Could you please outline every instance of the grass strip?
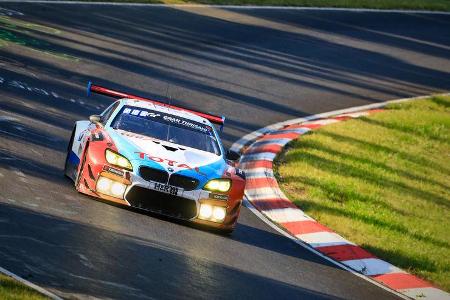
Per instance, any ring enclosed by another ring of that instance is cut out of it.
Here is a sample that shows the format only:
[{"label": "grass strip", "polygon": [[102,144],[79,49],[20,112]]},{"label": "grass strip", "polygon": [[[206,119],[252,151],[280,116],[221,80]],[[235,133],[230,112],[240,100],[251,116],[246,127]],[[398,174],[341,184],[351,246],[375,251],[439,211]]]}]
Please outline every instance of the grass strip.
[{"label": "grass strip", "polygon": [[421,0],[93,0],[85,0],[91,2],[113,2],[136,3],[143,3],[178,4],[199,4],[222,5],[259,5],[282,6],[293,6],[316,7],[352,8],[385,9],[396,9],[419,10],[450,11],[450,0],[429,0],[425,1]]},{"label": "grass strip", "polygon": [[289,144],[285,151],[277,158],[275,172],[281,188],[292,201],[309,215],[381,258],[416,275],[432,282],[446,291],[450,290],[450,96],[436,96],[427,99],[389,105],[385,111],[371,116],[330,125],[303,136]]},{"label": "grass strip", "polygon": [[6,275],[0,274],[0,299],[9,300],[45,300],[49,298],[41,294],[33,289],[26,286],[12,278]]}]

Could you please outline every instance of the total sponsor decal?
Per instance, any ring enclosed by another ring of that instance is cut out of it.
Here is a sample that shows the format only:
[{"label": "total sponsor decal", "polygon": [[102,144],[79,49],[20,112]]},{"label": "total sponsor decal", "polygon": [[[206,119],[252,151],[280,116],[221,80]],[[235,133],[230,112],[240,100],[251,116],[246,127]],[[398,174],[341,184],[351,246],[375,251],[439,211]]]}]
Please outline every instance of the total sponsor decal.
[{"label": "total sponsor decal", "polygon": [[176,161],[165,158],[161,158],[153,155],[147,154],[143,152],[134,152],[142,159],[147,159],[156,162],[165,164],[172,167],[182,168],[190,170],[194,170],[198,173],[202,175],[206,176],[206,174],[200,171],[201,170],[197,167],[192,167],[184,163],[180,163]]}]

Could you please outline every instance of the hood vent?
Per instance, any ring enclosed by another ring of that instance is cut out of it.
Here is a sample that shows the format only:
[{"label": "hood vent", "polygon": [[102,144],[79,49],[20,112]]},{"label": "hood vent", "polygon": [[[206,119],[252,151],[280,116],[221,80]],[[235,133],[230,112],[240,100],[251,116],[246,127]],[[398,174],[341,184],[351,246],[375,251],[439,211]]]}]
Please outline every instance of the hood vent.
[{"label": "hood vent", "polygon": [[174,152],[180,149],[172,147],[166,145],[162,145],[166,150]]}]

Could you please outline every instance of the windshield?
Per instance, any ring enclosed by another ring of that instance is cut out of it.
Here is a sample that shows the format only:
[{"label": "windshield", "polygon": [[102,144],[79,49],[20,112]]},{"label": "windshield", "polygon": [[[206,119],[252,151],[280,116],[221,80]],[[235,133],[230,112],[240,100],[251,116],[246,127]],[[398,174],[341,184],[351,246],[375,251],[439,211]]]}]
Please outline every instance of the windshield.
[{"label": "windshield", "polygon": [[211,126],[173,115],[151,110],[129,106],[124,106],[115,118],[111,124],[112,128],[140,134],[160,140],[177,144],[220,155],[220,149],[213,130]]}]

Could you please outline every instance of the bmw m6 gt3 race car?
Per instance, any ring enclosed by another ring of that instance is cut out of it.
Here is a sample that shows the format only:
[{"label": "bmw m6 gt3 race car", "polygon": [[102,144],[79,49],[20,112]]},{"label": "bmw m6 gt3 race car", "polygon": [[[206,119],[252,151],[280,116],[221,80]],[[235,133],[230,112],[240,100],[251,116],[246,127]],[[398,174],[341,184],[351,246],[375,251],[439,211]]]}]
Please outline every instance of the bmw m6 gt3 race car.
[{"label": "bmw m6 gt3 race car", "polygon": [[238,159],[238,154],[230,151],[226,152],[212,123],[224,126],[224,118],[191,110],[89,84],[87,93],[94,92],[120,99],[108,107],[101,115],[92,115],[89,120],[76,121],[70,140],[65,166],[65,174],[73,180],[78,191],[102,199],[172,217],[203,224],[229,232],[234,229],[239,214],[245,187],[245,174],[233,166],[232,160]]}]

